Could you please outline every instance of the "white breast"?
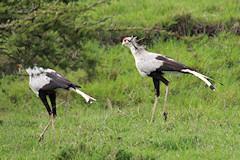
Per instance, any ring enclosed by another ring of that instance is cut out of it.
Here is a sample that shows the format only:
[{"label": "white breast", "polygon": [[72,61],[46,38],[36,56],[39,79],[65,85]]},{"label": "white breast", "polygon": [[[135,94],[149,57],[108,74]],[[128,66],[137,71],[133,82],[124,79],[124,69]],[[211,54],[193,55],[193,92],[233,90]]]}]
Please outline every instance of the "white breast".
[{"label": "white breast", "polygon": [[163,62],[159,60],[158,60],[155,58],[159,55],[153,54],[150,52],[145,53],[141,54],[141,56],[135,56],[135,58],[136,66],[139,72],[143,77],[147,77],[150,73],[156,71],[156,69],[163,65]]},{"label": "white breast", "polygon": [[40,89],[47,84],[49,84],[51,79],[50,77],[46,76],[46,74],[43,69],[44,68],[38,67],[40,68],[35,67],[32,69],[29,68],[26,70],[27,72],[30,76],[29,85],[30,87],[36,94],[38,97],[39,91]]},{"label": "white breast", "polygon": [[51,78],[47,77],[45,74],[41,74],[41,75],[34,76],[30,76],[29,87],[30,85],[31,89],[37,94],[38,97],[38,91],[45,86],[45,85],[50,83]]}]

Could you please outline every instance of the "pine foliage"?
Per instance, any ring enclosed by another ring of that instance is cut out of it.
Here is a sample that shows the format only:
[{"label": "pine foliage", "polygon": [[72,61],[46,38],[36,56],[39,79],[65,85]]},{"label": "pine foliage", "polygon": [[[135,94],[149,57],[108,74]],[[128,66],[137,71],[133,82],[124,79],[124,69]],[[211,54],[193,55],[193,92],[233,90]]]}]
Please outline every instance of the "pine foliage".
[{"label": "pine foliage", "polygon": [[27,65],[35,63],[39,65],[49,67],[58,65],[63,68],[67,66],[73,68],[84,66],[82,63],[88,63],[89,59],[92,62],[91,58],[81,53],[82,47],[86,38],[91,39],[91,37],[87,36],[94,29],[98,27],[99,22],[94,21],[91,14],[94,7],[98,7],[97,5],[102,6],[99,4],[106,2],[106,0],[99,1],[90,5],[88,2],[78,2],[66,0],[54,1],[33,0],[31,1],[26,0],[20,1],[11,1],[5,0],[0,3],[0,41],[1,45],[0,50],[0,67],[2,71],[8,71],[10,74],[12,68],[16,68],[16,63]]}]

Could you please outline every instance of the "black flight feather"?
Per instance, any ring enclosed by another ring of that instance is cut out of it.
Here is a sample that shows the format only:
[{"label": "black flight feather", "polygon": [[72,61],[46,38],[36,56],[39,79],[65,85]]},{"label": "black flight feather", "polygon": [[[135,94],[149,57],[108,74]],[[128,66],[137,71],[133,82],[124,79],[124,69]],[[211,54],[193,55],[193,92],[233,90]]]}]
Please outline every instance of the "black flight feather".
[{"label": "black flight feather", "polygon": [[[174,71],[181,72],[181,70],[185,69],[189,69],[194,71],[196,70],[183,64],[172,59],[170,59],[164,56],[157,56],[156,58],[157,60],[161,60],[163,63],[163,65],[158,68],[157,71]],[[184,71],[183,73],[185,73]]]}]

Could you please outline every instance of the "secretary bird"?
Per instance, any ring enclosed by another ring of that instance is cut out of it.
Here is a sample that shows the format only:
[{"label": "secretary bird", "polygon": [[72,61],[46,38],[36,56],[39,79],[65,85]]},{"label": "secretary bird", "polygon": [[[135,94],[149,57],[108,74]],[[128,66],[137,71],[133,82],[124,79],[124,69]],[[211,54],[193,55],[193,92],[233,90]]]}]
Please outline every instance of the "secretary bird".
[{"label": "secretary bird", "polygon": [[205,82],[210,88],[211,90],[215,90],[214,89],[213,85],[206,79],[214,80],[210,78],[195,71],[195,69],[189,67],[181,63],[174,60],[163,55],[151,52],[146,51],[145,49],[136,42],[136,37],[131,36],[133,37],[125,37],[123,40],[122,45],[125,46],[129,47],[135,59],[135,63],[138,70],[140,74],[144,77],[152,77],[155,89],[155,101],[152,116],[151,122],[155,121],[154,120],[154,116],[159,96],[159,91],[160,81],[164,83],[166,85],[166,89],[164,105],[163,114],[166,121],[167,117],[167,113],[165,112],[168,93],[170,82],[163,77],[164,74],[179,73],[187,74],[191,74],[199,78]]},{"label": "secretary bird", "polygon": [[[30,68],[30,67],[26,69],[27,73],[28,73],[30,78],[29,85],[30,87],[33,91],[41,100],[45,106],[51,119],[47,126],[45,128],[43,132],[40,136],[39,143],[43,138],[44,134],[50,125],[51,124],[52,124],[54,135],[55,142],[56,142],[55,129],[54,124],[54,120],[57,114],[56,113],[56,93],[59,89],[62,90],[66,90],[75,92],[79,94],[85,99],[87,103],[92,103],[92,100],[96,101],[97,100],[93,98],[76,88],[82,88],[78,85],[77,85],[71,81],[66,78],[61,74],[52,69],[44,69],[41,67],[34,66],[36,67]],[[52,106],[52,110],[51,110],[47,100],[48,95]],[[18,65],[19,70],[21,73],[21,65]]]}]

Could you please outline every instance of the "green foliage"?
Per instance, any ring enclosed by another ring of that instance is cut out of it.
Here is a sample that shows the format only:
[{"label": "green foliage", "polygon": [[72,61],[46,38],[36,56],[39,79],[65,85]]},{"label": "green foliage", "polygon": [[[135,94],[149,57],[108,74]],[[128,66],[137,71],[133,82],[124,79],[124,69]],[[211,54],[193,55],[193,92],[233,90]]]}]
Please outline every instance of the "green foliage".
[{"label": "green foliage", "polygon": [[[1,27],[3,35],[0,39],[2,45],[0,51],[1,55],[7,55],[10,60],[14,63],[21,63],[26,67],[33,64],[40,64],[49,67],[59,65],[62,69],[67,67],[72,68],[82,67],[94,60],[82,54],[82,47],[87,39],[92,38],[85,36],[98,25],[93,25],[92,15],[88,13],[92,6],[86,7],[89,3],[83,2],[75,2],[63,3],[60,1],[52,1],[48,2],[44,1],[30,1],[26,0],[21,2],[15,1],[11,2],[7,1],[0,3],[2,16],[0,21],[2,25]],[[2,63],[1,64],[2,69],[8,62]]]}]

